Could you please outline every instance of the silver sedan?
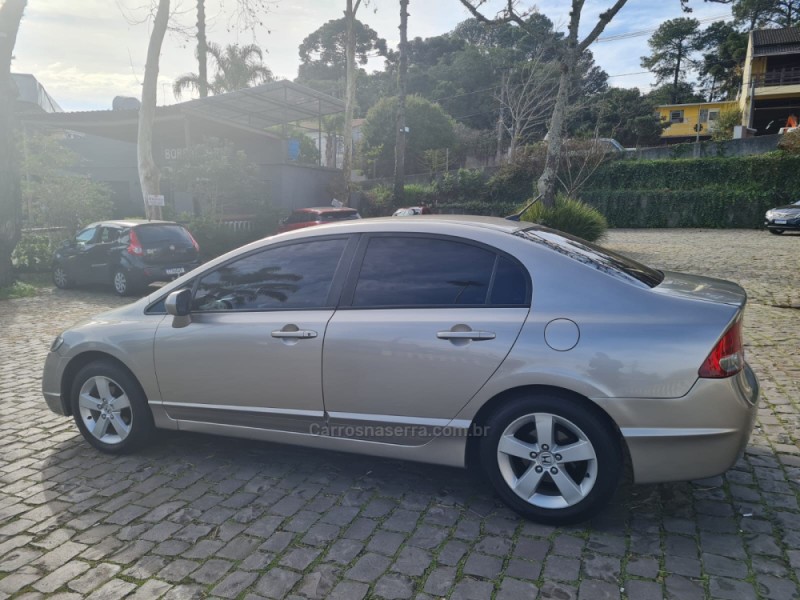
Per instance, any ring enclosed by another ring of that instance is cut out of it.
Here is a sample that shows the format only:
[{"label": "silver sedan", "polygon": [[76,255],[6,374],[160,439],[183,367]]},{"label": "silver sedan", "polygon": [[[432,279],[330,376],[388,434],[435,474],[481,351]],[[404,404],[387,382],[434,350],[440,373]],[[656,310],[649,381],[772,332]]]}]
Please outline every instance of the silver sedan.
[{"label": "silver sedan", "polygon": [[759,383],[744,359],[742,320],[746,297],[741,287],[726,281],[656,270],[562,233],[532,225],[493,218],[424,216],[413,219],[374,219],[316,227],[266,238],[215,259],[145,298],[71,328],[55,338],[44,367],[43,394],[52,411],[73,417],[84,438],[98,450],[121,454],[142,445],[154,428],[202,432],[480,469],[509,506],[528,518],[559,524],[581,520],[600,510],[613,494],[628,457],[636,482],[662,482],[707,477],[727,471],[746,446],[755,418]]}]

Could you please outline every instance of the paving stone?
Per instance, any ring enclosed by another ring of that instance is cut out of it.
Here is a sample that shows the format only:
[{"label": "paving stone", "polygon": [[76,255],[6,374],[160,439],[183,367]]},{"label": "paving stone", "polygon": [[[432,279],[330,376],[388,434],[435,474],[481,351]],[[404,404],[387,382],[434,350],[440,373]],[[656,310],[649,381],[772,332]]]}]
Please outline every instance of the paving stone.
[{"label": "paving stone", "polygon": [[375,597],[390,600],[398,600],[411,598],[413,593],[414,585],[412,580],[401,575],[391,574],[383,576],[376,582],[373,593]]},{"label": "paving stone", "polygon": [[505,578],[496,597],[497,600],[513,600],[532,599],[536,597],[538,590],[534,584],[509,578]]},{"label": "paving stone", "polygon": [[464,573],[488,579],[493,579],[498,576],[502,568],[502,560],[498,558],[474,553],[469,556],[464,566]]},{"label": "paving stone", "polygon": [[284,598],[288,593],[300,579],[300,575],[292,571],[280,568],[272,569],[260,579],[256,587],[256,591],[260,594],[268,598]]},{"label": "paving stone", "polygon": [[204,584],[211,584],[216,582],[220,579],[230,570],[233,565],[231,562],[218,559],[211,559],[202,564],[202,566],[191,574],[191,579]]},{"label": "paving stone", "polygon": [[368,584],[351,581],[341,581],[333,589],[329,597],[332,600],[362,600],[367,594],[369,588]]},{"label": "paving stone", "polygon": [[426,579],[424,587],[424,591],[429,594],[442,597],[446,596],[449,591],[453,586],[457,574],[455,568],[449,567],[441,567],[433,570]]},{"label": "paving stone", "polygon": [[295,570],[304,571],[319,555],[321,551],[317,549],[307,548],[295,548],[287,553],[280,561],[280,564]]},{"label": "paving stone", "polygon": [[227,576],[216,586],[211,590],[213,595],[225,598],[235,598],[251,585],[257,578],[257,574],[241,571],[237,571]]},{"label": "paving stone", "polygon": [[395,554],[405,538],[402,534],[395,532],[391,532],[383,530],[378,530],[373,536],[367,546],[367,550],[390,556]]},{"label": "paving stone", "polygon": [[200,563],[193,561],[183,559],[179,559],[171,562],[158,573],[158,578],[170,582],[177,583],[183,580],[191,573],[200,567]]},{"label": "paving stone", "polygon": [[661,584],[651,581],[631,580],[626,583],[624,590],[628,598],[632,600],[663,600],[664,594]]},{"label": "paving stone", "polygon": [[493,592],[493,587],[491,583],[483,581],[471,580],[467,579],[457,583],[450,598],[454,600],[490,600]]},{"label": "paving stone", "polygon": [[354,540],[344,539],[339,539],[330,546],[324,559],[343,564],[348,564],[360,553],[363,548],[363,544]]},{"label": "paving stone", "polygon": [[431,563],[431,558],[430,554],[418,548],[407,546],[401,550],[396,561],[392,566],[392,570],[407,575],[417,577],[424,573]]},{"label": "paving stone", "polygon": [[383,556],[373,553],[369,553],[362,556],[346,574],[347,578],[367,583],[376,581],[378,577],[386,571],[390,565],[390,560]]},{"label": "paving stone", "polygon": [[711,594],[714,598],[719,598],[733,600],[756,600],[757,596],[753,585],[744,581],[722,577],[711,576],[709,580],[709,586]]},{"label": "paving stone", "polygon": [[154,600],[161,597],[165,594],[172,588],[171,584],[157,580],[152,579],[145,582],[142,586],[138,588],[134,594],[128,597],[128,600]]},{"label": "paving stone", "polygon": [[63,565],[32,585],[37,590],[44,593],[53,593],[69,581],[78,577],[90,568],[89,564],[81,561],[73,560]]},{"label": "paving stone", "polygon": [[114,577],[122,569],[117,565],[106,563],[101,563],[86,571],[83,575],[72,580],[67,583],[67,587],[71,590],[86,595],[93,590],[99,587]]}]

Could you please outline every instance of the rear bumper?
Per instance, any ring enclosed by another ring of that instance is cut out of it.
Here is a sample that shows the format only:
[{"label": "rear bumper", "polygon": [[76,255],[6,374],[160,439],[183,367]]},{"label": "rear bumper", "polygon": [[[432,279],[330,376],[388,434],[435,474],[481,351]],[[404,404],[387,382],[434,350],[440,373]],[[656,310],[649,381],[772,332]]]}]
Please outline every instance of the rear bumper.
[{"label": "rear bumper", "polygon": [[756,418],[759,395],[759,384],[751,368],[747,364],[741,373],[727,379],[699,379],[687,395],[676,399],[611,399],[597,401],[617,422],[627,445],[633,466],[634,478],[637,483],[650,483],[699,479],[718,475],[728,470],[742,454],[748,442]]},{"label": "rear bumper", "polygon": [[[146,285],[155,282],[166,282],[171,281],[197,268],[202,263],[199,261],[188,263],[183,263],[159,265],[137,265],[131,268],[130,274],[138,283]],[[183,269],[183,273],[167,272],[174,269]]]}]

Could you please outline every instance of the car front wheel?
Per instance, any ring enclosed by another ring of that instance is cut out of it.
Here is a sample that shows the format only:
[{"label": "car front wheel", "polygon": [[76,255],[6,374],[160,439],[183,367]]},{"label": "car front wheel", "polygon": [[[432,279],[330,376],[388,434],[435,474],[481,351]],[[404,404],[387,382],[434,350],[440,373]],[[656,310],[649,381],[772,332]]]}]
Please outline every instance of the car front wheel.
[{"label": "car front wheel", "polygon": [[152,417],[143,391],[132,375],[118,365],[104,361],[92,362],[80,370],[73,381],[71,389],[71,404],[73,416],[81,433],[90,444],[101,451],[114,454],[126,453],[140,446],[147,438],[154,428]]},{"label": "car front wheel", "polygon": [[783,234],[784,230],[780,229],[769,229],[770,233],[777,235]]},{"label": "car front wheel", "polygon": [[622,470],[623,459],[618,435],[599,410],[569,396],[554,393],[546,396],[518,397],[504,405],[490,417],[480,448],[482,466],[500,497],[516,512],[534,521],[555,524],[569,524],[588,519],[606,505],[615,492]]},{"label": "car front wheel", "polygon": [[65,289],[71,287],[72,283],[67,273],[65,268],[59,265],[54,267],[52,275],[53,281],[56,286],[61,289]]}]

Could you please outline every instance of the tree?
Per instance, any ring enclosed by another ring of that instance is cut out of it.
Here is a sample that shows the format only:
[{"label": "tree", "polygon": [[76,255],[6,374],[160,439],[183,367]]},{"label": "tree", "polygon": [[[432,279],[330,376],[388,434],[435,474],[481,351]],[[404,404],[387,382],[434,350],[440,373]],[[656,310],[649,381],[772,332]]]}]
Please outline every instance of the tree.
[{"label": "tree", "polygon": [[502,109],[500,123],[510,139],[508,157],[511,162],[515,159],[516,150],[519,145],[526,142],[530,135],[545,124],[552,111],[554,97],[558,86],[558,70],[555,62],[544,62],[540,56],[526,63],[522,63],[508,74],[499,90],[497,99]]},{"label": "tree", "polygon": [[651,97],[642,94],[639,89],[611,88],[604,93],[591,100],[587,108],[587,118],[575,132],[576,136],[592,137],[596,136],[617,139],[623,146],[632,147],[654,145],[659,143],[661,134],[665,126],[655,112],[655,102]]},{"label": "tree", "polygon": [[398,96],[395,132],[396,132],[395,153],[394,184],[394,199],[396,203],[402,203],[404,197],[405,175],[406,120],[406,104],[408,57],[409,50],[408,46],[407,31],[408,10],[409,0],[400,0],[400,33],[398,79]]},{"label": "tree", "polygon": [[111,217],[112,203],[109,189],[87,177],[69,172],[79,163],[79,157],[64,146],[53,136],[36,132],[26,133],[20,142],[21,169],[24,176],[21,183],[23,206],[27,208],[27,223],[29,227],[64,227],[72,231],[92,221]]},{"label": "tree", "polygon": [[[699,23],[696,19],[688,18],[679,18],[666,21],[659,26],[647,42],[653,52],[649,56],[641,57],[641,65],[649,70],[655,75],[657,85],[671,80],[675,96],[677,94],[679,82],[685,79],[687,70],[696,67],[697,63],[693,59],[693,55],[701,46]],[[674,97],[671,102],[677,102]]]},{"label": "tree", "polygon": [[[455,146],[454,121],[445,113],[441,107],[419,96],[409,96],[407,100],[406,113],[406,120],[409,130],[406,143],[406,166],[423,166],[423,154],[425,150],[451,148]],[[362,153],[374,160],[375,175],[379,177],[389,176],[393,173],[395,134],[395,119],[398,101],[397,96],[381,99],[369,112],[362,127],[363,144]]]},{"label": "tree", "polygon": [[356,90],[356,81],[358,74],[356,68],[356,47],[357,43],[356,30],[356,16],[363,0],[346,0],[345,19],[346,29],[345,46],[346,68],[345,103],[344,146],[343,169],[343,184],[345,196],[345,204],[349,205],[350,200],[351,180],[353,153],[352,125]]},{"label": "tree", "polygon": [[[263,58],[263,52],[259,47],[253,44],[242,46],[237,44],[227,45],[224,50],[218,44],[209,43],[208,52],[215,61],[216,71],[213,79],[208,85],[208,90],[215,94],[230,92],[258,85],[273,80],[273,75],[270,69],[262,64]],[[176,98],[180,98],[184,89],[192,89],[200,91],[201,79],[198,74],[185,74],[173,83],[173,91]]]},{"label": "tree", "polygon": [[[800,24],[800,0],[704,0],[708,2],[732,5],[732,11],[737,26],[743,27],[745,31],[772,26],[779,27],[792,27]],[[681,4],[685,12],[691,12],[688,0],[681,0]]]},{"label": "tree", "polygon": [[26,0],[5,0],[0,9],[0,287],[11,285],[13,278],[11,255],[20,238],[21,196],[19,176],[15,159],[14,126],[14,105],[16,101],[16,91],[11,79],[10,72],[14,48],[20,24],[26,4]]},{"label": "tree", "polygon": [[139,177],[145,208],[145,214],[148,219],[156,219],[161,217],[161,206],[150,206],[149,197],[159,195],[160,185],[160,174],[153,156],[153,127],[157,98],[157,84],[159,68],[159,60],[161,48],[169,20],[170,0],[159,0],[148,47],[142,91],[141,105],[139,111],[137,143],[137,157]]},{"label": "tree", "polygon": [[693,85],[682,80],[678,85],[677,92],[671,83],[665,84],[652,90],[646,96],[651,103],[653,107],[668,104],[680,104],[700,102],[704,102],[705,98],[695,90]]},{"label": "tree", "polygon": [[715,98],[734,99],[741,86],[743,66],[747,49],[747,34],[739,32],[730,24],[721,21],[710,24],[700,35],[699,43],[704,52],[703,59],[699,70],[704,86],[708,91],[708,100],[712,102]]},{"label": "tree", "polygon": [[[545,166],[538,183],[538,189],[544,204],[549,207],[554,207],[557,184],[557,174],[562,153],[568,103],[581,55],[597,38],[622,7],[626,4],[627,0],[616,0],[614,4],[600,14],[597,21],[582,40],[579,39],[580,20],[585,0],[572,0],[566,42],[558,51],[558,61],[560,72],[558,91],[555,100],[548,133],[548,145]],[[514,0],[508,0],[500,14],[493,19],[486,18],[478,9],[483,4],[483,0],[459,0],[474,17],[486,23],[514,23],[532,36],[536,33],[530,29],[524,15],[517,11]]]}]

